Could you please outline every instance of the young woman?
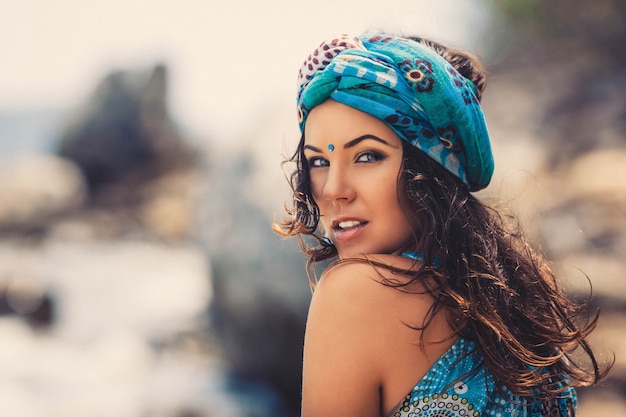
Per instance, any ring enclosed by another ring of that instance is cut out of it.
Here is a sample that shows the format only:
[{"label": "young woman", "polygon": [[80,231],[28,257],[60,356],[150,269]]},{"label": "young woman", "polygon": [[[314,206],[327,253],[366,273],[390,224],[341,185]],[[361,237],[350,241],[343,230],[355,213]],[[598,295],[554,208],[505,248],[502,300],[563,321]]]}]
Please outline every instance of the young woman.
[{"label": "young woman", "polygon": [[470,194],[487,186],[493,173],[493,160],[484,117],[479,103],[485,84],[485,71],[474,57],[427,40],[376,34],[354,38],[345,36],[325,42],[307,58],[299,74],[298,108],[302,138],[293,159],[297,167],[291,178],[295,201],[288,220],[274,225],[282,236],[298,236],[311,266],[316,262],[335,259],[315,284],[307,324],[304,354],[302,415],[306,417],[347,416],[570,416],[575,414],[576,398],[574,387],[598,382],[604,375],[586,341],[598,318],[586,320],[579,315],[583,309],[566,298],[544,259],[529,246],[520,232],[508,225],[505,218]]}]

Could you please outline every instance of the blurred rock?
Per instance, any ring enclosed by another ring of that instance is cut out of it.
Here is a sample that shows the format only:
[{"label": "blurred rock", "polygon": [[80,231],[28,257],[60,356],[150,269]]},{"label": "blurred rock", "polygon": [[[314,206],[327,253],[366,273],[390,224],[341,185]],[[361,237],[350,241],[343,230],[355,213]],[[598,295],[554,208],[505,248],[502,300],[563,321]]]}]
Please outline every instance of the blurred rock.
[{"label": "blurred rock", "polygon": [[623,215],[626,211],[626,144],[618,147],[596,150],[586,153],[572,161],[565,174],[564,183],[570,190],[570,198],[577,196],[583,199],[592,199],[601,204],[610,204],[618,206],[617,214],[622,214],[621,219],[625,219]]},{"label": "blurred rock", "polygon": [[626,179],[626,148],[621,147],[610,150],[600,150],[587,153],[577,158],[557,172],[547,170],[540,174],[545,192],[537,202],[538,207],[543,211],[542,226],[545,246],[553,256],[565,256],[572,252],[580,252],[590,254],[597,253],[606,256],[613,256],[620,260],[626,251]]},{"label": "blurred rock", "polygon": [[[626,314],[626,264],[623,259],[626,252],[626,69],[626,54],[620,53],[626,40],[626,2],[610,0],[555,0],[549,2],[513,0],[491,2],[504,16],[496,36],[489,39],[496,47],[490,63],[490,85],[483,101],[493,137],[496,166],[496,184],[516,209],[521,209],[524,228],[547,256],[558,277],[574,297],[583,301],[592,294],[590,313],[602,308],[597,330],[591,334],[591,342],[600,364],[610,363],[613,352],[618,359],[609,376],[596,387],[579,388],[579,416],[623,415],[626,408],[626,369],[622,359],[625,351],[623,325]],[[510,173],[524,172],[524,184],[508,187]],[[523,146],[533,151],[518,152]]]},{"label": "blurred rock", "polygon": [[61,158],[49,155],[32,155],[24,154],[0,161],[0,219],[0,229],[19,230],[29,230],[43,227],[54,218],[80,207],[86,197],[86,187],[84,179],[76,165],[69,161]]},{"label": "blurred rock", "polygon": [[304,267],[305,261],[294,240],[283,241],[271,231],[272,214],[265,212],[249,190],[250,178],[260,174],[253,157],[244,153],[236,157],[227,158],[220,164],[214,164],[206,202],[206,217],[201,224],[202,235],[213,265],[213,299],[210,309],[212,329],[221,354],[235,377],[265,383],[279,394],[294,415],[300,415],[302,351],[306,316],[311,295]]},{"label": "blurred rock", "polygon": [[[203,252],[192,245],[166,245],[136,241],[117,241],[92,243],[50,242],[36,246],[22,246],[0,240],[0,288],[7,288],[14,307],[15,297],[21,292],[21,310],[25,313],[34,306],[31,302],[39,295],[52,294],[58,303],[56,321],[44,331],[36,331],[20,315],[0,315],[0,334],[4,335],[0,348],[0,398],[2,415],[26,417],[96,415],[105,417],[158,415],[157,410],[170,409],[169,416],[183,416],[183,410],[196,409],[201,404],[206,412],[196,415],[204,417],[212,410],[210,403],[199,403],[215,366],[208,355],[203,312],[211,296],[209,285],[209,266]],[[210,398],[226,397],[227,393],[214,392]],[[216,415],[228,415],[215,408]]]},{"label": "blurred rock", "polygon": [[167,103],[167,68],[163,65],[156,65],[150,73],[113,72],[104,79],[80,112],[76,114],[62,137],[59,154],[74,161],[85,174],[92,195],[98,202],[135,200],[137,188],[155,177],[182,167],[188,167],[194,158],[190,147],[183,139],[169,115]]},{"label": "blurred rock", "polygon": [[76,242],[118,239],[140,239],[158,240],[167,243],[186,242],[196,231],[196,219],[199,211],[200,189],[203,179],[197,170],[181,170],[157,177],[137,190],[132,203],[104,205],[88,205],[70,215],[58,219],[46,228],[46,234],[50,239]]},{"label": "blurred rock", "polygon": [[186,170],[175,172],[159,177],[142,189],[141,202],[137,213],[143,226],[157,237],[168,240],[180,240],[188,237],[193,233],[197,215],[196,211],[200,197],[199,192],[202,179],[198,171],[192,170]]},{"label": "blurred rock", "polygon": [[84,173],[89,188],[89,203],[83,212],[54,224],[51,231],[55,236],[74,239],[86,238],[91,239],[146,235],[169,241],[179,241],[188,237],[195,221],[199,182],[199,169],[202,157],[183,138],[169,115],[167,103],[167,68],[159,64],[149,72],[115,72],[108,75],[100,84],[81,112],[75,115],[73,122],[65,130],[58,153],[76,162]]},{"label": "blurred rock", "polygon": [[501,37],[495,42],[500,44],[501,54],[491,68],[493,78],[516,74],[518,85],[523,86],[533,98],[533,104],[541,119],[534,128],[538,144],[547,148],[552,168],[560,167],[579,155],[598,149],[610,149],[624,145],[626,136],[626,54],[618,53],[626,39],[626,1],[600,0],[592,2],[584,0],[555,0],[548,2],[528,2],[524,0],[505,1],[492,1],[496,9],[501,10],[504,17]]},{"label": "blurred rock", "polygon": [[35,328],[46,328],[53,324],[55,316],[55,302],[52,294],[48,291],[35,279],[29,279],[29,277],[19,276],[21,277],[14,277],[3,285],[0,282],[0,316],[12,316],[23,319],[28,323]]},{"label": "blurred rock", "polygon": [[128,213],[117,210],[108,210],[98,207],[90,207],[75,213],[70,216],[62,218],[50,225],[46,233],[46,238],[51,241],[74,242],[78,242],[89,243],[101,240],[106,241],[127,238],[135,233],[137,228],[135,218],[130,218]]}]

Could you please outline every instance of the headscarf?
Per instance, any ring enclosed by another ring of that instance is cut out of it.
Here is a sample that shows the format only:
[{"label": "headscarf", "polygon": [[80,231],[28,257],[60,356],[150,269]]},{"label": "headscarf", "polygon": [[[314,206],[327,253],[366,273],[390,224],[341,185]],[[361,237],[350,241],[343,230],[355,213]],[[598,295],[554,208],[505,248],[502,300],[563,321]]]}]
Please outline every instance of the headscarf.
[{"label": "headscarf", "polygon": [[415,146],[454,174],[466,184],[472,192],[487,187],[493,173],[494,163],[485,119],[476,94],[476,88],[471,80],[464,77],[443,58],[430,48],[416,41],[393,36],[375,34],[358,37],[343,36],[322,43],[305,61],[299,73],[297,102],[300,128],[303,133],[308,114],[315,107],[328,99],[332,99],[378,118],[388,124],[402,139]]}]

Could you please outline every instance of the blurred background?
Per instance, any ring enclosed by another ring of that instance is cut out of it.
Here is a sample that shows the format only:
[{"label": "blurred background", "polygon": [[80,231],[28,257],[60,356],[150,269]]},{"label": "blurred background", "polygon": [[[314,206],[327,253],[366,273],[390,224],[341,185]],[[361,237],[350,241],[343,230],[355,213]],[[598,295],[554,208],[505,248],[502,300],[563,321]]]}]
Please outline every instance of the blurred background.
[{"label": "blurred background", "polygon": [[340,34],[379,30],[424,36],[477,54],[490,70],[489,82],[483,102],[491,132],[496,161],[495,179],[481,197],[515,209],[529,234],[552,261],[573,296],[585,299],[593,283],[593,307],[603,311],[592,341],[602,362],[616,355],[616,364],[608,379],[596,387],[580,389],[579,416],[626,416],[626,264],[626,2],[622,0],[465,0],[315,1],[154,1],[0,0],[0,416],[74,416],[131,417],[298,416],[302,339],[310,292],[302,258],[294,241],[283,241],[271,233],[271,221],[281,213],[290,193],[279,163],[294,151],[298,138],[295,105],[295,78],[301,62],[322,40]]}]

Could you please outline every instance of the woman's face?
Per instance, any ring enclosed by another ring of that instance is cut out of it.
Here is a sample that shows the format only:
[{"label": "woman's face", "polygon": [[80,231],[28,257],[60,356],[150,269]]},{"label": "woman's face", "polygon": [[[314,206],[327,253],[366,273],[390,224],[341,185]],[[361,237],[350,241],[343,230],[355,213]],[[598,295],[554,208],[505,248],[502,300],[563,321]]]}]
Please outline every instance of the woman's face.
[{"label": "woman's face", "polygon": [[322,225],[337,249],[340,259],[362,254],[398,254],[412,237],[409,226],[400,206],[397,183],[402,164],[403,156],[401,139],[383,122],[372,116],[332,100],[328,100],[310,111],[305,127],[304,155],[308,163],[312,195],[320,210]]}]

